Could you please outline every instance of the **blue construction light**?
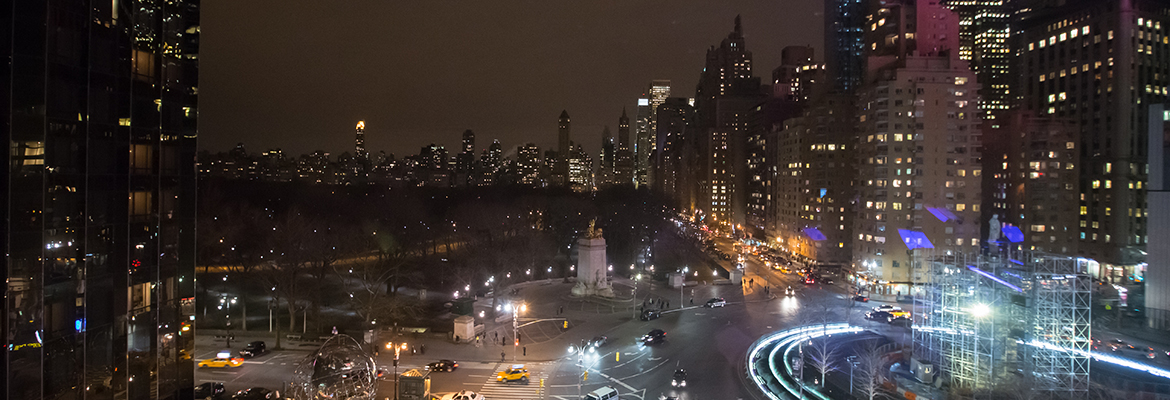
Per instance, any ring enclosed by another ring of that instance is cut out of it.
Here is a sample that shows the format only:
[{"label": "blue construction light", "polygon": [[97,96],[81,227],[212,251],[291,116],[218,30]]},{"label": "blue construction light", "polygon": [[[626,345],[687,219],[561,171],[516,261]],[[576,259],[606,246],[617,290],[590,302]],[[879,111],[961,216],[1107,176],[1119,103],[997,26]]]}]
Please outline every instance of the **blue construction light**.
[{"label": "blue construction light", "polygon": [[1010,242],[1015,243],[1021,243],[1024,239],[1024,235],[1019,227],[1010,225],[1004,225],[1001,229],[1003,234]]},{"label": "blue construction light", "polygon": [[905,229],[899,229],[898,232],[901,237],[903,242],[910,251],[917,248],[934,248],[933,244],[932,244],[923,232],[914,231]]},{"label": "blue construction light", "polygon": [[808,227],[810,228],[805,228],[801,231],[813,241],[822,241],[827,240],[827,237],[818,229],[814,227]]}]

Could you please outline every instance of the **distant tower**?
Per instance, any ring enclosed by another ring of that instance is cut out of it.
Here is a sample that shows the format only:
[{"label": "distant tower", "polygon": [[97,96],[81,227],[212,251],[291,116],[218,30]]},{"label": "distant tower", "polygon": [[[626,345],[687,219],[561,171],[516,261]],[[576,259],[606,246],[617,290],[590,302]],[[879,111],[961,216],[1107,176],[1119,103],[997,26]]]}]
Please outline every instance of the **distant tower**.
[{"label": "distant tower", "polygon": [[366,158],[367,156],[366,150],[364,144],[364,131],[365,127],[364,120],[358,122],[356,127],[355,148],[355,156],[359,158]]},{"label": "distant tower", "polygon": [[624,108],[622,114],[619,119],[618,130],[618,144],[616,153],[615,178],[616,183],[621,184],[633,184],[633,173],[634,165],[631,150],[629,119]]},{"label": "distant tower", "polygon": [[599,168],[596,182],[598,186],[606,186],[614,183],[616,148],[615,141],[608,127],[609,126],[605,126],[602,135],[602,140],[601,151],[599,155]]},{"label": "distant tower", "polygon": [[573,157],[571,156],[570,127],[570,117],[566,110],[563,110],[559,117],[558,126],[558,155],[559,159],[557,168],[558,172],[561,176],[561,183],[567,185],[569,182],[569,160]]},{"label": "distant tower", "polygon": [[463,153],[474,154],[475,135],[473,131],[469,129],[462,134]]}]

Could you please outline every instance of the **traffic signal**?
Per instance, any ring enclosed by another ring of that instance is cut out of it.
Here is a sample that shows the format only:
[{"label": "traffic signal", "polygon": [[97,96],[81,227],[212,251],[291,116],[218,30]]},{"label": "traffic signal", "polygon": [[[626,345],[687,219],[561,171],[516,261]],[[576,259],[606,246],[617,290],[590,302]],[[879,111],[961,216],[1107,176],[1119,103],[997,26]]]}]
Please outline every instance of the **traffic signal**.
[{"label": "traffic signal", "polygon": [[566,319],[563,323],[563,329],[567,329],[568,327],[568,322]]},{"label": "traffic signal", "polygon": [[584,381],[587,380],[588,376],[588,371],[585,371],[583,374],[582,380]]}]

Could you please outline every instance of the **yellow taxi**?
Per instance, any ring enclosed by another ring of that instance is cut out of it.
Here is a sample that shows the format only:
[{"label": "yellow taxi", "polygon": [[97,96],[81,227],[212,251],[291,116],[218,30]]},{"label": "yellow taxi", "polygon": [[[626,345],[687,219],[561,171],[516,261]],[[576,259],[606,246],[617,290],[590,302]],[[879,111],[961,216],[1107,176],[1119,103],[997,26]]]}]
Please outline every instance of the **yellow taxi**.
[{"label": "yellow taxi", "polygon": [[525,384],[527,384],[529,380],[529,372],[522,363],[510,366],[506,371],[502,371],[497,374],[497,382],[519,382]]},{"label": "yellow taxi", "polygon": [[244,361],[242,358],[233,358],[231,351],[220,351],[215,358],[206,359],[198,363],[198,367],[203,368],[218,368],[239,367],[243,365]]}]

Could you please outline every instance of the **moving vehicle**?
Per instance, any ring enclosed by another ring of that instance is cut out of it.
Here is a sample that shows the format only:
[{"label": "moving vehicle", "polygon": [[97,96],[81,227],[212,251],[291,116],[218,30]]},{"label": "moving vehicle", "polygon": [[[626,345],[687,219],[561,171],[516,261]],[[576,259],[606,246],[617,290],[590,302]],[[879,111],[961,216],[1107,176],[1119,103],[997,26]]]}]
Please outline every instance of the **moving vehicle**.
[{"label": "moving vehicle", "polygon": [[486,397],[484,395],[471,391],[465,390],[461,390],[461,391],[443,396],[441,400],[486,400]]},{"label": "moving vehicle", "polygon": [[823,284],[826,284],[830,285],[834,284],[834,280],[831,278],[824,278],[822,281]]},{"label": "moving vehicle", "polygon": [[263,400],[280,399],[281,397],[279,392],[260,387],[253,387],[251,388],[238,391],[232,398],[234,400]]},{"label": "moving vehicle", "polygon": [[687,374],[684,369],[677,369],[674,373],[672,379],[672,387],[686,387],[686,380]]},{"label": "moving vehicle", "polygon": [[886,311],[872,311],[866,313],[865,318],[868,320],[877,321],[887,323],[891,321],[894,317],[892,314]]},{"label": "moving vehicle", "polygon": [[203,360],[197,366],[201,368],[216,368],[239,367],[243,365],[243,358],[232,358],[230,350],[225,350],[219,352],[215,358]]},{"label": "moving vehicle", "polygon": [[527,384],[530,376],[529,371],[521,364],[514,364],[507,369],[498,373],[497,374],[497,382],[519,382],[523,384]]},{"label": "moving vehicle", "polygon": [[785,290],[785,295],[788,296],[793,296],[794,294],[794,289],[790,286],[788,286]]},{"label": "moving vehicle", "polygon": [[429,371],[436,372],[451,372],[455,370],[459,365],[456,361],[444,359],[427,364],[424,368]]},{"label": "moving vehicle", "polygon": [[912,324],[912,320],[907,316],[897,316],[890,319],[889,322],[890,325],[897,326],[910,327]]},{"label": "moving vehicle", "polygon": [[865,296],[860,295],[856,295],[851,298],[855,301],[864,302],[868,302],[869,300],[869,298]]},{"label": "moving vehicle", "polygon": [[644,344],[653,344],[660,343],[665,341],[666,332],[660,329],[653,329],[645,335],[641,337],[640,341]]},{"label": "moving vehicle", "polygon": [[600,336],[596,336],[587,343],[587,347],[598,348],[604,345],[608,342],[608,337],[603,335]]},{"label": "moving vehicle", "polygon": [[639,318],[643,321],[647,321],[659,318],[661,316],[660,311],[656,310],[644,310]]},{"label": "moving vehicle", "polygon": [[589,393],[583,397],[583,400],[614,400],[618,399],[618,391],[614,387],[610,386],[605,386]]},{"label": "moving vehicle", "polygon": [[247,344],[244,349],[239,352],[240,357],[249,358],[254,357],[267,352],[266,345],[264,341],[254,341]]},{"label": "moving vehicle", "polygon": [[705,307],[711,308],[720,307],[726,307],[726,301],[722,298],[712,298],[706,302]]},{"label": "moving vehicle", "polygon": [[205,400],[210,399],[218,399],[225,394],[226,391],[223,382],[205,382],[194,387],[194,395],[195,399]]},{"label": "moving vehicle", "polygon": [[901,308],[897,306],[889,305],[881,305],[873,308],[873,311],[880,311],[893,312],[891,311],[901,310]]},{"label": "moving vehicle", "polygon": [[806,276],[803,280],[802,282],[807,285],[810,285],[815,283],[816,282],[814,278],[811,276]]}]

